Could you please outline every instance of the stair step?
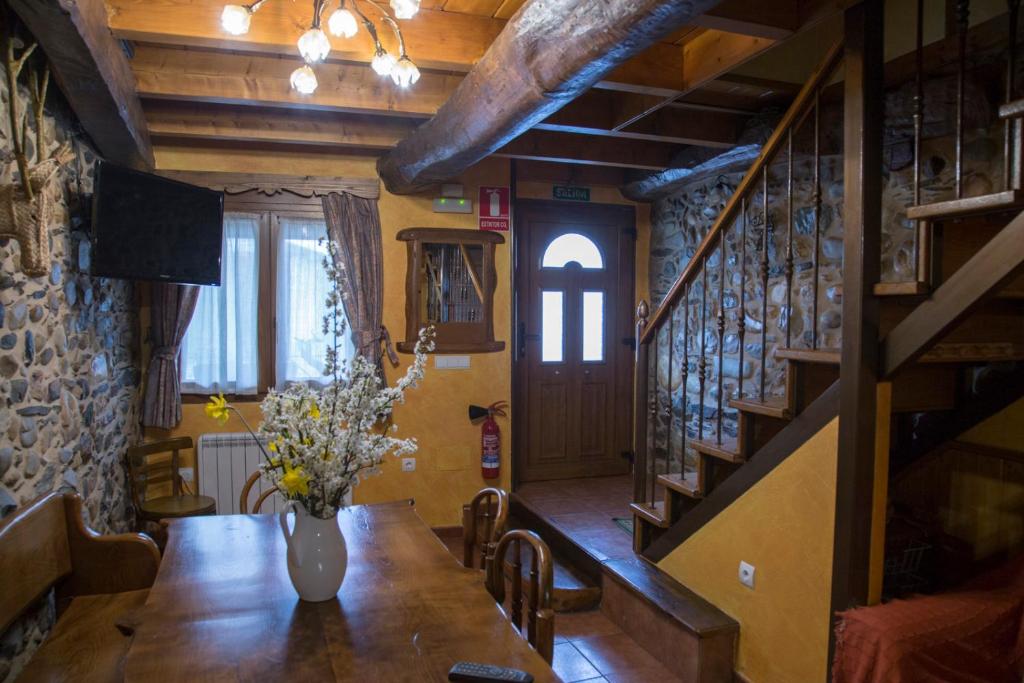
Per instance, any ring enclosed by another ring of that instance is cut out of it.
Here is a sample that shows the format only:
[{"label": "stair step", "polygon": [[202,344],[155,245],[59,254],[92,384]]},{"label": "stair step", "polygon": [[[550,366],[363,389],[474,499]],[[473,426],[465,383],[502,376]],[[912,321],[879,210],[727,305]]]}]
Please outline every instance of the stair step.
[{"label": "stair step", "polygon": [[689,497],[698,499],[703,496],[699,479],[699,474],[695,472],[663,474],[657,477],[658,483],[667,488]]},{"label": "stair step", "polygon": [[840,362],[840,351],[837,349],[813,349],[785,348],[778,348],[775,353],[776,358],[808,363],[838,365]]},{"label": "stair step", "polygon": [[990,194],[914,206],[907,209],[907,218],[913,220],[945,220],[1024,208],[1024,191],[1016,190],[1008,190]]},{"label": "stair step", "polygon": [[662,528],[668,528],[670,522],[665,512],[665,505],[664,501],[656,501],[652,504],[642,503],[632,503],[630,507],[634,514],[652,525]]},{"label": "stair step", "polygon": [[874,285],[873,291],[875,295],[880,297],[903,296],[919,296],[927,294],[931,291],[927,283],[916,281],[903,281],[901,282],[881,282]]},{"label": "stair step", "polygon": [[742,411],[766,416],[778,419],[790,419],[792,416],[792,411],[786,398],[782,397],[767,397],[762,401],[754,398],[734,399],[730,399],[729,404],[732,407]]},{"label": "stair step", "polygon": [[1024,359],[1024,344],[1009,342],[1001,342],[957,343],[939,343],[919,358],[917,362],[930,364],[945,363],[972,363],[1018,360]]},{"label": "stair step", "polygon": [[698,452],[727,462],[737,464],[745,462],[746,458],[741,451],[739,442],[736,437],[731,437],[723,436],[721,445],[718,443],[714,437],[702,440],[696,439],[689,441],[690,445]]}]

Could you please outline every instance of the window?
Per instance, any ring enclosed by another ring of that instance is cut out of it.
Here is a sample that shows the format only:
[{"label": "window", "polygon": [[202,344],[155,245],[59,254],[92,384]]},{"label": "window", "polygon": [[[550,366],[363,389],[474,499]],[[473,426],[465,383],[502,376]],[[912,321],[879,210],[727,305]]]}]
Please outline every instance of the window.
[{"label": "window", "polygon": [[556,291],[544,290],[542,296],[542,362],[563,362],[564,336],[563,322],[564,314],[563,302],[564,296],[562,291]]},{"label": "window", "polygon": [[603,259],[599,249],[593,241],[579,233],[565,233],[554,239],[545,250],[542,260],[542,268],[562,268],[571,262],[575,262],[585,269],[603,269]]},{"label": "window", "polygon": [[604,291],[583,291],[583,312],[582,357],[583,361],[593,361],[598,362],[604,360]]},{"label": "window", "polygon": [[[207,393],[257,394],[295,382],[322,383],[328,337],[323,330],[326,298],[331,285],[323,268],[323,260],[327,255],[325,221],[312,215],[265,213],[225,213],[221,287],[202,287],[196,311],[183,340],[181,358],[182,393]],[[350,358],[355,351],[349,333],[340,350],[341,358]]]}]

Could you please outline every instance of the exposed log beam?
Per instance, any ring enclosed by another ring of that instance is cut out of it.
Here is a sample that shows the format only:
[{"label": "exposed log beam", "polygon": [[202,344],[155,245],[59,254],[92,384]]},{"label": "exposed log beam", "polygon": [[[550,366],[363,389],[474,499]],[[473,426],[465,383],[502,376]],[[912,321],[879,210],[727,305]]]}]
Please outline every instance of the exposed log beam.
[{"label": "exposed log beam", "polygon": [[360,65],[324,64],[317,67],[319,86],[313,95],[300,95],[289,86],[289,75],[300,64],[298,60],[200,50],[185,50],[139,45],[132,63],[139,95],[146,98],[230,104],[256,105],[341,111],[353,113],[372,113],[424,118],[432,116],[454,90],[459,80],[458,76],[424,72],[414,89],[402,90],[369,69]]},{"label": "exposed log beam", "polygon": [[420,121],[396,117],[343,114],[332,112],[255,107],[236,107],[155,101],[146,101],[144,105],[150,132],[155,138],[173,138],[181,140],[213,140],[258,143],[280,143],[314,145],[320,147],[365,149],[389,149],[418,125]]},{"label": "exposed log beam", "polygon": [[153,153],[131,70],[120,46],[107,29],[105,8],[102,0],[10,0],[9,4],[33,34],[45,53],[56,81],[79,121],[95,143],[103,156],[118,163],[144,169],[153,167]]},{"label": "exposed log beam", "polygon": [[377,164],[381,177],[391,192],[405,193],[454,176],[506,144],[572,100],[625,61],[649,47],[671,31],[718,4],[716,0],[608,0],[597,13],[590,5],[572,0],[531,1],[522,7],[432,120],[423,124]]}]

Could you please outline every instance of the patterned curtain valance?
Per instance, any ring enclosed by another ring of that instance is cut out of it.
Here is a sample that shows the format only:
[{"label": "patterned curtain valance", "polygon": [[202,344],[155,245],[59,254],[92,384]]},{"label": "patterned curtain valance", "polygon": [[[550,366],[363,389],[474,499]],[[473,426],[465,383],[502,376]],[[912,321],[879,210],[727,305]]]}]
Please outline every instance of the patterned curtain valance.
[{"label": "patterned curtain valance", "polygon": [[228,195],[236,195],[254,191],[262,195],[271,196],[287,193],[306,198],[324,197],[331,193],[343,193],[366,199],[377,200],[381,194],[379,180],[375,178],[345,178],[339,177],[217,172],[165,171],[160,174],[172,179],[221,191]]}]

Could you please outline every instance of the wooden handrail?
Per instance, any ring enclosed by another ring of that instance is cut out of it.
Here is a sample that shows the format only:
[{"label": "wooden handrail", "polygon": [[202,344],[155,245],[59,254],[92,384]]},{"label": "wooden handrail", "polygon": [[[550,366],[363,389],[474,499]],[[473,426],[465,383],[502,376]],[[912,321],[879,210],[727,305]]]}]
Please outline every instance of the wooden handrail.
[{"label": "wooden handrail", "polygon": [[760,173],[784,143],[788,132],[802,117],[814,100],[815,94],[831,74],[843,55],[843,44],[841,39],[831,47],[821,62],[806,82],[736,189],[711,228],[705,236],[653,315],[638,343],[648,344],[658,328],[662,325],[673,307],[683,294],[686,284],[699,273],[705,258],[709,256],[725,229],[735,220],[742,201],[754,184]]}]

